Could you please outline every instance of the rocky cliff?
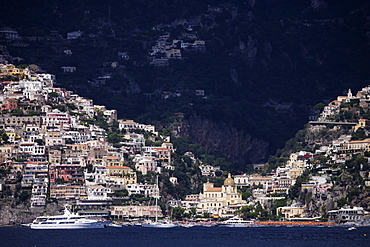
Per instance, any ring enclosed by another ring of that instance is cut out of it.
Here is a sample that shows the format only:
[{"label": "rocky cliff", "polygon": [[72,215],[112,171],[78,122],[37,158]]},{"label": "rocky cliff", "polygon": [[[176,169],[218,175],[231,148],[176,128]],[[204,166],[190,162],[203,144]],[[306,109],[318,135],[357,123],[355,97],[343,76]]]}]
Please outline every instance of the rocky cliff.
[{"label": "rocky cliff", "polygon": [[56,214],[60,214],[59,211],[61,207],[54,203],[48,203],[46,208],[31,208],[26,204],[20,204],[16,205],[14,201],[10,200],[9,201],[2,203],[0,214],[0,226],[15,225],[30,223],[37,217],[43,214],[48,214],[52,215]]},{"label": "rocky cliff", "polygon": [[266,159],[269,144],[267,141],[255,138],[243,130],[238,129],[229,124],[222,122],[215,122],[197,115],[191,115],[190,117],[183,119],[178,134],[180,136],[189,136],[206,148],[206,151],[212,153],[216,152],[221,153],[237,164],[239,169],[243,169],[246,165]]}]

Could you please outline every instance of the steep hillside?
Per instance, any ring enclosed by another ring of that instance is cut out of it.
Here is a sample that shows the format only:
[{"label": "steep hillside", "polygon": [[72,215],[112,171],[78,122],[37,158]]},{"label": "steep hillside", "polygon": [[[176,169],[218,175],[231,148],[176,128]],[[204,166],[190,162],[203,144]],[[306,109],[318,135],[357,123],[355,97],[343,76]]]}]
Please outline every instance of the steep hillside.
[{"label": "steep hillside", "polygon": [[[289,197],[293,202],[297,202],[305,206],[307,210],[307,215],[311,217],[325,216],[328,211],[336,208],[340,208],[346,205],[351,206],[360,206],[369,211],[370,192],[369,188],[369,161],[370,157],[369,148],[369,107],[367,97],[368,97],[367,86],[354,96],[341,96],[337,99],[346,98],[346,100],[340,101],[336,100],[329,103],[323,110],[316,121],[312,121],[302,130],[297,133],[295,137],[288,141],[284,148],[278,151],[276,156],[271,156],[269,161],[270,169],[275,169],[280,166],[285,166],[293,153],[301,151],[307,151],[312,152],[313,156],[309,163],[311,168],[301,175],[289,191]],[[316,177],[326,178],[326,182],[329,187],[325,189],[310,189],[308,183],[314,181]]]},{"label": "steep hillside", "polygon": [[[350,1],[313,0],[292,2],[286,0],[264,1],[133,1],[50,1],[40,0],[33,2],[19,0],[5,2],[0,10],[2,27],[10,27],[19,32],[25,45],[2,39],[12,55],[24,58],[20,63],[36,63],[46,70],[56,74],[60,85],[93,99],[98,103],[118,110],[121,117],[139,119],[147,123],[166,121],[178,112],[184,113],[187,128],[183,128],[183,135],[189,135],[213,152],[220,152],[229,157],[241,167],[250,162],[264,161],[306,124],[312,106],[324,99],[331,99],[349,88],[356,90],[367,84],[369,77],[369,2],[364,0]],[[182,59],[168,59],[169,66],[157,67],[149,63],[165,54],[161,53],[150,56],[160,37],[169,34],[168,43],[181,39],[185,42],[194,42],[193,38],[205,42],[205,49],[197,50],[180,49]],[[82,35],[75,39],[66,39],[67,33],[82,30]],[[64,66],[76,67],[76,72],[66,73],[60,69]],[[204,90],[204,96],[195,95],[195,90]],[[258,153],[251,150],[249,146],[258,147]],[[217,129],[223,129],[216,135],[211,133]],[[101,77],[109,75],[108,79],[102,81]],[[230,142],[233,135],[237,138]]]}]

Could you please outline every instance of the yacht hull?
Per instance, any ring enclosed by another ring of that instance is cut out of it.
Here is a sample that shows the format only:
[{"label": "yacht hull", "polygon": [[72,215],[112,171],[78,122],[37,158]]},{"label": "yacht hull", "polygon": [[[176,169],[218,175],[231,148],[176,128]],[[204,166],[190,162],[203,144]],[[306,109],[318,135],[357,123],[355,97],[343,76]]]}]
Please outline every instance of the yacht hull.
[{"label": "yacht hull", "polygon": [[103,223],[104,222],[99,223],[101,222],[97,223],[85,224],[77,224],[79,223],[71,224],[30,224],[30,228],[33,229],[91,229],[106,228],[109,224],[109,222]]},{"label": "yacht hull", "polygon": [[151,224],[143,224],[142,227],[151,228],[172,228],[177,227],[177,225],[169,223],[170,224],[165,224],[157,223],[159,224],[153,223]]}]

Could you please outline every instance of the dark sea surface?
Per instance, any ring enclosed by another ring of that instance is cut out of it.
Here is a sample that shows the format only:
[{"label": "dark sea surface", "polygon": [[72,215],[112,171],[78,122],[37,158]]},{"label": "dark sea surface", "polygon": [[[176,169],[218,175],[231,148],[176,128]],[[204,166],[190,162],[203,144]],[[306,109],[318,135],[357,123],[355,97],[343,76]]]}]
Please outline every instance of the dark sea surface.
[{"label": "dark sea surface", "polygon": [[35,246],[39,247],[46,246],[122,246],[147,246],[154,247],[158,246],[165,247],[199,246],[203,247],[214,246],[246,246],[250,247],[287,246],[307,246],[311,247],[324,246],[333,246],[337,247],[344,246],[348,247],[355,246],[370,247],[370,227],[361,227],[351,231],[344,227],[258,227],[240,228],[206,227],[179,228],[165,229],[145,228],[134,226],[129,227],[98,229],[72,230],[34,230],[24,227],[0,227],[0,246]]}]

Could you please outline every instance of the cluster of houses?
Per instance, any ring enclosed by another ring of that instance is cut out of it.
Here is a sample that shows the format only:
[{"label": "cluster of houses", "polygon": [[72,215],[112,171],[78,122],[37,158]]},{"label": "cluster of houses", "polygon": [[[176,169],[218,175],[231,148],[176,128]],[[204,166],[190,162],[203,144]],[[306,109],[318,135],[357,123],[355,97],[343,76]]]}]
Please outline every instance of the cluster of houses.
[{"label": "cluster of houses", "polygon": [[[338,96],[337,99],[331,102],[326,106],[324,108],[317,121],[310,121],[311,131],[318,132],[330,126],[336,129],[342,126],[346,126],[353,130],[354,133],[361,129],[367,134],[369,133],[370,124],[370,120],[366,119],[360,119],[355,122],[343,121],[333,121],[333,117],[339,114],[341,109],[343,110],[346,106],[342,103],[348,103],[352,100],[358,101],[361,108],[367,112],[370,110],[370,86],[364,88],[354,96],[349,89],[347,96]],[[328,163],[341,164],[353,157],[353,154],[364,154],[365,152],[370,150],[370,139],[356,140],[351,140],[353,135],[349,134],[343,135],[334,140],[330,144],[324,145],[321,143],[314,143],[320,146],[316,151],[316,154],[323,155],[328,159]],[[369,185],[366,176],[365,181],[367,186]],[[358,108],[357,112],[360,116],[360,111]]]},{"label": "cluster of houses", "polygon": [[[17,183],[21,178],[21,184],[24,189],[28,188],[32,191],[31,206],[36,207],[44,206],[48,197],[60,200],[75,199],[86,205],[99,205],[110,204],[112,193],[116,190],[127,189],[129,194],[142,194],[146,196],[152,196],[157,191],[155,185],[137,183],[137,170],[144,175],[150,171],[160,173],[163,167],[171,168],[171,154],[174,150],[173,145],[167,141],[160,146],[145,146],[144,133],[149,133],[152,138],[158,136],[154,126],[137,123],[131,120],[125,120],[117,119],[117,112],[113,110],[107,110],[104,106],[94,105],[92,100],[83,97],[61,88],[54,87],[55,77],[50,74],[40,74],[33,72],[30,68],[21,69],[9,64],[0,64],[1,75],[11,76],[20,80],[2,82],[3,91],[0,95],[2,114],[0,118],[0,129],[8,138],[3,138],[0,148],[0,162],[3,169],[10,169],[10,173],[0,183],[9,185]],[[106,130],[92,124],[88,124],[83,120],[94,119],[99,113],[107,123],[118,122],[118,128],[124,135],[122,146],[118,148],[107,142]],[[128,167],[127,162],[132,157],[135,169]],[[74,106],[70,108],[56,107],[61,105]]]},{"label": "cluster of houses", "polygon": [[196,33],[189,27],[188,32],[184,32],[179,39],[171,39],[169,33],[160,36],[156,41],[155,45],[151,49],[149,53],[149,57],[150,63],[156,66],[169,66],[169,59],[182,59],[182,55],[181,50],[189,50],[204,51],[206,50],[205,41],[199,39]]},{"label": "cluster of houses", "polygon": [[[312,193],[312,199],[324,201],[330,197],[331,191],[333,185],[331,177],[339,174],[340,165],[351,159],[354,154],[363,154],[370,151],[370,139],[358,140],[351,140],[351,134],[347,134],[339,137],[326,146],[321,143],[316,143],[318,146],[314,153],[303,151],[292,153],[284,166],[280,166],[268,176],[252,175],[237,175],[233,178],[238,186],[249,186],[253,188],[253,198],[262,205],[266,205],[269,201],[273,200],[284,199],[278,195],[287,194],[292,185],[296,184],[296,178],[301,175],[306,169],[310,170],[314,168],[318,171],[316,176],[310,176],[309,182],[301,184],[301,189]],[[364,88],[354,96],[349,89],[347,96],[338,96],[337,99],[329,103],[323,110],[316,121],[310,121],[310,130],[314,132],[318,132],[330,126],[337,130],[340,126],[347,126],[355,132],[362,129],[369,134],[370,121],[366,119],[360,119],[356,122],[338,121],[334,121],[335,117],[345,105],[342,103],[349,103],[353,100],[358,100],[360,105],[365,111],[369,111],[370,104],[370,86]],[[327,211],[329,220],[339,222],[359,222],[369,217],[369,213],[361,207],[348,208],[348,206],[342,209]],[[277,210],[277,214],[281,214],[286,220],[297,220],[312,217],[312,212],[297,202],[290,206],[280,207]],[[364,181],[366,187],[370,187],[370,179],[366,168],[360,166],[360,173]],[[325,162],[314,162],[315,157],[322,156],[326,158]]]},{"label": "cluster of houses", "polygon": [[[266,207],[271,201],[285,198],[284,194],[287,194],[291,186],[295,184],[297,177],[310,167],[308,160],[314,155],[308,152],[300,152],[291,154],[290,158],[285,167],[279,167],[268,176],[264,176],[257,174],[250,175],[246,174],[242,175],[236,175],[232,178],[229,174],[222,187],[214,187],[213,183],[205,183],[202,192],[198,195],[189,195],[182,201],[176,204],[188,210],[193,207],[197,208],[199,214],[209,213],[216,217],[230,217],[243,206],[259,204]],[[242,200],[241,194],[237,192],[237,187],[248,187],[253,188],[253,199],[246,200]],[[220,168],[209,165],[200,164],[202,175],[214,176],[215,172]],[[313,178],[315,184],[320,184],[320,186],[327,183],[326,179]],[[310,183],[304,187],[312,186]]]}]

